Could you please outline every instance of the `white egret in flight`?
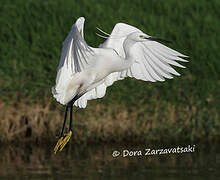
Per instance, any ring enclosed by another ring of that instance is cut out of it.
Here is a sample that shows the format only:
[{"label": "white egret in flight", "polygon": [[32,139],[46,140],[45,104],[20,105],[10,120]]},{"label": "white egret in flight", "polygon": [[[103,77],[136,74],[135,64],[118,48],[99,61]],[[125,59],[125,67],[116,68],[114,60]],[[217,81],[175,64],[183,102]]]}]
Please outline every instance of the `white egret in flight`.
[{"label": "white egret in flight", "polygon": [[[116,81],[124,79],[126,77],[133,77],[141,80],[153,82],[160,81],[165,81],[165,78],[171,79],[175,75],[179,76],[180,74],[173,68],[169,65],[173,65],[183,68],[185,67],[175,61],[188,62],[181,57],[188,57],[176,51],[161,44],[160,42],[169,42],[169,41],[150,36],[133,26],[123,23],[119,23],[115,25],[111,34],[107,34],[107,33],[98,28],[97,29],[105,35],[98,35],[107,39],[106,41],[97,48],[90,47],[84,40],[84,17],[80,17],[72,26],[71,30],[63,43],[62,53],[57,71],[56,84],[52,89],[53,96],[57,101],[66,106],[64,121],[60,137],[54,149],[54,152],[61,151],[69,140],[72,134],[72,116],[73,106],[77,106],[81,108],[85,108],[88,100],[102,98],[105,94],[107,87],[112,85]],[[64,135],[65,126],[68,110],[70,107],[70,122],[68,134]]]}]

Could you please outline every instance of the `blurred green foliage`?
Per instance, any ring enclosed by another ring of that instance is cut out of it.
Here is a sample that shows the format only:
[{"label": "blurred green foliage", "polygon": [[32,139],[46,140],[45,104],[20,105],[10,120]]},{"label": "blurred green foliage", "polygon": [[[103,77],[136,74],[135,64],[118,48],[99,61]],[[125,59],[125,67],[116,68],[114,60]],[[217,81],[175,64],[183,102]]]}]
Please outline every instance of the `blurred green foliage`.
[{"label": "blurred green foliage", "polygon": [[56,70],[61,52],[61,46],[72,25],[78,17],[83,16],[86,18],[85,29],[85,39],[90,46],[96,47],[104,41],[95,35],[97,26],[110,33],[115,24],[119,22],[127,23],[135,26],[148,34],[172,40],[174,43],[169,46],[189,56],[189,63],[185,64],[186,69],[177,69],[183,76],[164,82],[149,83],[143,82],[133,79],[128,79],[114,83],[114,85],[108,88],[106,96],[104,100],[95,100],[99,103],[106,104],[123,103],[131,107],[135,106],[137,107],[147,103],[166,102],[170,102],[174,104],[184,104],[191,103],[196,106],[219,107],[220,77],[220,57],[219,46],[220,38],[219,34],[220,24],[220,1],[216,0],[209,1],[203,0],[198,1],[196,0],[178,1],[174,0],[150,0],[146,1],[142,0],[132,1],[126,0],[122,1],[114,0],[109,1],[99,0],[34,0],[8,0],[0,3],[0,89],[1,99],[7,100],[16,99],[19,97],[25,97],[37,99],[43,96],[51,96],[51,87],[55,84]]}]

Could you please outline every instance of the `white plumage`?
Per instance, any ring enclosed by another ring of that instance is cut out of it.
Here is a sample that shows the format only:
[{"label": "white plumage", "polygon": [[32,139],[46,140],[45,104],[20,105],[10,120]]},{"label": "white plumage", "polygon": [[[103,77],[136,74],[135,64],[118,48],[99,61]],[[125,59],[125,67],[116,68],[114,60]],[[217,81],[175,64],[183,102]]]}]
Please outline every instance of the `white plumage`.
[{"label": "white plumage", "polygon": [[84,18],[80,17],[72,27],[72,29],[63,43],[62,53],[59,66],[57,72],[56,85],[52,88],[52,92],[57,101],[64,105],[71,101],[75,97],[79,98],[73,104],[81,108],[85,108],[88,100],[101,98],[105,95],[107,87],[112,85],[115,81],[124,79],[126,77],[133,77],[141,80],[154,82],[159,81],[164,81],[165,78],[172,79],[174,74],[178,76],[180,75],[171,65],[183,68],[185,68],[177,61],[188,62],[181,57],[188,57],[172,49],[167,47],[156,41],[162,41],[161,39],[152,37],[144,33],[140,30],[132,26],[122,23],[117,23],[107,40],[97,48],[95,48],[88,46],[84,39]]}]

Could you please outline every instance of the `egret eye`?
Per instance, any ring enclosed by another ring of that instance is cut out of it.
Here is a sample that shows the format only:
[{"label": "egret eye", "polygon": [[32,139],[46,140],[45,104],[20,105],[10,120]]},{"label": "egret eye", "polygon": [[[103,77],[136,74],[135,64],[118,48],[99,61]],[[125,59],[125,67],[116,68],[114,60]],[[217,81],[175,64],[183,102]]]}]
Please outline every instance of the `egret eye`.
[{"label": "egret eye", "polygon": [[141,38],[144,38],[144,36],[142,35],[138,36]]}]

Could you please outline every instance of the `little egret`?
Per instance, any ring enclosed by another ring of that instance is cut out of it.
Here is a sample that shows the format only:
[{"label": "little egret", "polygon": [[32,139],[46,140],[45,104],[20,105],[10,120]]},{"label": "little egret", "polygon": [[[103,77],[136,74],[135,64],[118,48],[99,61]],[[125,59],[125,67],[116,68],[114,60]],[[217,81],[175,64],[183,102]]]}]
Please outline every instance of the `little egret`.
[{"label": "little egret", "polygon": [[[172,74],[179,76],[180,74],[169,65],[179,66],[177,67],[186,68],[175,61],[188,62],[182,57],[188,57],[176,51],[161,44],[160,42],[170,42],[163,39],[150,36],[144,33],[140,30],[130,25],[122,23],[117,23],[114,27],[110,35],[98,28],[97,29],[105,35],[96,34],[107,39],[106,41],[97,48],[90,47],[84,40],[84,17],[79,17],[72,26],[71,30],[63,43],[62,52],[59,65],[57,71],[56,84],[52,89],[53,96],[57,101],[66,106],[64,121],[60,137],[54,149],[55,153],[62,150],[69,140],[72,134],[72,116],[73,106],[85,108],[88,100],[102,98],[105,94],[107,87],[112,85],[116,81],[124,79],[126,77],[133,77],[141,80],[153,82],[160,81],[164,81],[166,77],[169,79],[173,78]],[[70,109],[70,120],[68,133],[64,136],[64,131],[69,107]]]}]

